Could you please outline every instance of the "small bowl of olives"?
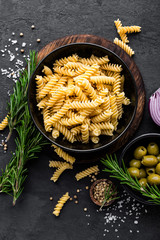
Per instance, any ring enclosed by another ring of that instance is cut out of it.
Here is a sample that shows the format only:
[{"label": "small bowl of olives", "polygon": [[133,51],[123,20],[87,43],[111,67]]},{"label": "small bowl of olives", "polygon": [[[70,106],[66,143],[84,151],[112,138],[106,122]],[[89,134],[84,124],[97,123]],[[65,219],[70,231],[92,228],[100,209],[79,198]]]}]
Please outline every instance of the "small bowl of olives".
[{"label": "small bowl of olives", "polygon": [[[160,188],[160,134],[154,133],[148,133],[150,134],[145,134],[138,137],[131,141],[124,149],[120,157],[120,167],[123,167],[122,162],[122,158],[123,160],[125,165],[128,170],[128,171],[132,178],[136,177],[141,185],[147,188],[147,184],[152,185],[156,185]],[[147,198],[143,196],[138,192],[137,192],[126,185],[123,185],[123,186],[127,192],[128,191],[132,197],[133,197],[139,201],[148,204],[152,204],[153,206],[153,203],[149,202]]]}]

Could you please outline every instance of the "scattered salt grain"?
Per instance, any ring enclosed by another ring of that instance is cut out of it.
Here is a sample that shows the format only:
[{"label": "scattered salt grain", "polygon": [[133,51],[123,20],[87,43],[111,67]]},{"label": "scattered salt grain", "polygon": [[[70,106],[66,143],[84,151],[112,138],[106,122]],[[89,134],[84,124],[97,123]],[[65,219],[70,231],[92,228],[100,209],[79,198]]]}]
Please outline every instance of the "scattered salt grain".
[{"label": "scattered salt grain", "polygon": [[26,45],[26,43],[24,41],[22,44],[22,47],[25,47]]},{"label": "scattered salt grain", "polygon": [[11,40],[13,46],[14,45],[17,43],[17,40]]}]

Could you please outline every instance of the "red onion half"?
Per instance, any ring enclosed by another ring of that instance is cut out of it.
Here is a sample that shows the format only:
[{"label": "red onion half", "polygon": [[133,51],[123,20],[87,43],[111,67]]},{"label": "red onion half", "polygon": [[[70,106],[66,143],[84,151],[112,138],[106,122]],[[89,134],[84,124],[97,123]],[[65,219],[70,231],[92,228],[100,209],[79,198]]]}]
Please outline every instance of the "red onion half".
[{"label": "red onion half", "polygon": [[150,115],[153,121],[159,126],[160,126],[160,87],[157,91],[152,94],[149,100],[149,109]]}]

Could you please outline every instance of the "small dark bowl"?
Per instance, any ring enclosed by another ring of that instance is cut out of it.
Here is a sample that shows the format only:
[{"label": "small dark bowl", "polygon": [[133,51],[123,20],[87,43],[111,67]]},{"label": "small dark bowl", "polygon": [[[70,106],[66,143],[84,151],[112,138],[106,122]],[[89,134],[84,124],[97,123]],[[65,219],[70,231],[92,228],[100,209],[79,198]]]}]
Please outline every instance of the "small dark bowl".
[{"label": "small dark bowl", "polygon": [[[142,135],[132,140],[124,149],[120,157],[119,163],[120,167],[124,167],[122,165],[122,159],[123,159],[126,166],[128,167],[129,166],[129,162],[132,158],[133,160],[133,153],[135,149],[139,146],[143,146],[147,147],[147,145],[151,142],[156,142],[159,146],[160,147],[159,143],[160,141],[160,134],[156,133],[148,133],[143,135]],[[148,198],[143,196],[138,192],[134,190],[128,186],[126,185],[122,185],[125,190],[133,197],[137,200],[145,204],[152,205],[156,205],[153,203],[148,201]]]},{"label": "small dark bowl", "polygon": [[[100,206],[103,204],[101,203],[97,200],[94,198],[93,192],[94,188],[98,183],[106,181],[104,182],[106,182],[111,185],[111,183],[114,190],[116,187],[113,183],[113,182],[107,179],[101,179],[97,180],[91,185],[90,190],[90,197],[93,202],[94,203],[99,206]],[[104,207],[110,206],[115,200],[116,199],[109,201],[110,202],[104,204]],[[114,199],[117,195],[117,192],[113,195]]]},{"label": "small dark bowl", "polygon": [[[71,44],[63,46],[53,51],[44,58],[38,65],[35,71],[31,77],[29,85],[28,98],[28,103],[31,115],[34,122],[40,132],[49,140],[56,145],[68,151],[76,152],[80,153],[97,151],[101,149],[106,148],[112,144],[120,138],[130,126],[135,114],[137,106],[137,93],[136,88],[135,81],[129,69],[125,63],[114,53],[108,49],[105,48],[98,45],[87,43],[74,43],[76,44]],[[44,65],[50,67],[51,69],[55,60],[74,54],[72,53],[77,53],[80,57],[84,57],[88,58],[93,54],[99,57],[104,57],[102,56],[108,55],[111,62],[117,64],[122,65],[123,69],[123,73],[126,80],[124,86],[124,90],[127,97],[131,99],[131,104],[128,106],[124,106],[124,113],[122,118],[119,122],[117,133],[116,131],[113,136],[100,136],[100,140],[99,143],[95,144],[91,142],[87,144],[83,144],[78,142],[71,143],[67,140],[63,140],[63,136],[55,140],[52,137],[51,133],[45,131],[43,121],[42,114],[38,111],[36,99],[36,84],[35,79],[36,75],[41,75]]]}]

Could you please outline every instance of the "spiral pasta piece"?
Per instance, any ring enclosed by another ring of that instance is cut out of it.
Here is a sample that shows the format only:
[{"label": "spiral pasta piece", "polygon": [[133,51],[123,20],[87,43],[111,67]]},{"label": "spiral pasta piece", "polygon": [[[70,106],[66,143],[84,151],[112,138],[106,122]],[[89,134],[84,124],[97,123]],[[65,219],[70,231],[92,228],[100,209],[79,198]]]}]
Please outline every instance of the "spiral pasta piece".
[{"label": "spiral pasta piece", "polygon": [[42,98],[44,97],[50,92],[54,85],[56,85],[57,81],[58,83],[58,78],[56,78],[55,76],[51,78],[49,82],[45,85],[39,93],[39,97]]},{"label": "spiral pasta piece", "polygon": [[65,163],[64,163],[62,167],[58,168],[54,173],[50,180],[56,182],[59,178],[62,173],[67,169],[73,169],[73,166],[71,164]]},{"label": "spiral pasta piece", "polygon": [[125,26],[123,27],[119,27],[118,29],[118,33],[129,33],[140,32],[141,31],[141,27],[139,26]]},{"label": "spiral pasta piece", "polygon": [[41,109],[45,108],[46,106],[47,101],[49,100],[49,96],[47,96],[43,98],[37,105],[38,108]]},{"label": "spiral pasta piece", "polygon": [[121,72],[122,70],[122,66],[117,64],[113,64],[109,63],[110,64],[105,64],[101,66],[101,69],[109,71],[117,72]]},{"label": "spiral pasta piece", "polygon": [[130,103],[130,98],[129,100],[126,96],[123,101],[124,106],[125,105],[129,105]]},{"label": "spiral pasta piece", "polygon": [[68,79],[67,77],[61,77],[58,81],[57,83],[52,89],[50,93],[50,94],[54,94],[59,88],[64,86],[66,83]]},{"label": "spiral pasta piece", "polygon": [[99,171],[98,165],[88,168],[87,169],[76,174],[75,176],[77,180],[78,181],[83,178],[88,176],[88,175],[92,174],[96,172],[100,172]]},{"label": "spiral pasta piece", "polygon": [[55,72],[61,75],[65,75],[71,77],[75,76],[76,75],[74,71],[73,70],[62,67],[57,67],[59,66],[53,68],[54,72]]},{"label": "spiral pasta piece", "polygon": [[69,62],[77,62],[79,58],[77,54],[73,54],[73,55],[66,58],[65,56],[65,58],[61,58],[61,59],[55,61],[54,66],[54,67],[57,66],[61,67],[62,66],[65,64],[67,64]]},{"label": "spiral pasta piece", "polygon": [[81,126],[82,140],[83,143],[88,143],[89,141],[89,131],[88,124],[82,124]]},{"label": "spiral pasta piece", "polygon": [[69,104],[67,103],[65,104],[64,104],[62,108],[60,110],[47,120],[46,121],[48,125],[53,126],[54,126],[54,125],[61,117],[65,115],[69,108]]},{"label": "spiral pasta piece", "polygon": [[54,124],[54,126],[55,128],[62,133],[67,140],[72,143],[75,141],[74,134],[70,131],[64,126],[57,122]]},{"label": "spiral pasta piece", "polygon": [[2,121],[0,124],[0,130],[4,130],[8,125],[8,114]]},{"label": "spiral pasta piece", "polygon": [[97,136],[101,135],[101,129],[97,128],[96,128],[92,131],[90,131],[89,135],[90,137]]},{"label": "spiral pasta piece", "polygon": [[95,100],[97,97],[97,96],[96,92],[88,80],[84,79],[80,84],[85,90],[91,99]]},{"label": "spiral pasta piece", "polygon": [[62,96],[64,96],[66,92],[66,88],[62,87],[63,88],[58,89],[56,93],[54,94],[52,94],[52,95],[48,101],[47,100],[46,106],[51,107],[53,107],[56,102],[60,99],[64,97]]},{"label": "spiral pasta piece", "polygon": [[80,100],[81,101],[87,101],[88,99],[88,97],[86,95],[79,86],[75,86],[74,89],[75,94]]},{"label": "spiral pasta piece", "polygon": [[60,133],[57,129],[54,128],[52,131],[52,136],[55,140],[56,139],[59,137]]},{"label": "spiral pasta piece", "polygon": [[103,129],[101,132],[102,135],[113,136],[113,130],[111,130]]},{"label": "spiral pasta piece", "polygon": [[54,114],[58,112],[64,104],[65,99],[65,95],[63,95],[62,98],[59,99],[51,109],[51,114]]},{"label": "spiral pasta piece", "polygon": [[54,209],[53,213],[55,216],[59,216],[60,212],[64,205],[70,197],[68,192],[65,193],[67,194],[65,194],[59,199],[57,204]]},{"label": "spiral pasta piece", "polygon": [[112,123],[108,122],[103,122],[105,123],[101,122],[103,123],[94,123],[90,124],[89,129],[91,131],[92,131],[96,128],[100,129],[101,130],[107,130],[105,129],[110,130],[114,130],[114,127]]},{"label": "spiral pasta piece", "polygon": [[63,166],[64,164],[64,162],[58,161],[49,161],[49,165],[50,169],[51,167],[55,168],[59,168]]},{"label": "spiral pasta piece", "polygon": [[92,55],[91,58],[81,58],[79,61],[82,63],[86,65],[91,65],[96,64],[101,65],[109,62],[108,56],[107,55],[104,57],[98,58],[100,57],[96,57]]},{"label": "spiral pasta piece", "polygon": [[61,124],[67,126],[71,126],[75,125],[80,124],[83,122],[85,117],[83,116],[76,115],[76,116],[69,118],[63,118],[60,122]]},{"label": "spiral pasta piece", "polygon": [[81,126],[77,126],[71,129],[71,133],[73,133],[73,135],[77,135],[81,133]]},{"label": "spiral pasta piece", "polygon": [[118,32],[119,28],[122,27],[122,24],[120,20],[118,19],[115,21],[114,22],[118,33],[119,33],[121,40],[125,43],[129,43],[129,41],[126,34],[122,32]]},{"label": "spiral pasta piece", "polygon": [[46,131],[51,132],[52,129],[50,124],[47,123],[49,122],[47,122],[50,117],[50,113],[49,109],[45,108],[44,108],[42,112],[43,114],[43,118],[45,129]]},{"label": "spiral pasta piece", "polygon": [[113,114],[112,113],[112,118],[116,118],[117,120],[118,116],[118,111],[116,101],[116,97],[117,96],[114,95],[110,96],[110,98],[111,110]]},{"label": "spiral pasta piece", "polygon": [[99,137],[97,136],[92,136],[91,139],[92,142],[96,144],[99,142]]},{"label": "spiral pasta piece", "polygon": [[101,98],[97,98],[97,99],[93,101],[94,100],[90,101],[84,101],[78,102],[80,101],[74,101],[69,104],[69,108],[71,109],[75,109],[90,108],[94,108],[101,104],[102,102],[103,104],[103,99]]},{"label": "spiral pasta piece", "polygon": [[90,81],[94,83],[100,83],[113,84],[115,80],[115,78],[114,77],[100,76],[92,76],[91,78],[90,76]]},{"label": "spiral pasta piece", "polygon": [[113,92],[117,94],[120,92],[121,88],[121,75],[120,77],[119,73],[117,73],[114,75],[115,81],[113,85]]},{"label": "spiral pasta piece", "polygon": [[119,120],[122,116],[123,112],[122,103],[123,105],[124,96],[124,92],[120,93],[119,93],[116,98],[117,104],[118,114],[118,118]]},{"label": "spiral pasta piece", "polygon": [[91,121],[94,123],[97,123],[109,120],[112,114],[112,111],[110,110],[105,110],[105,111],[98,115],[92,118],[91,117]]},{"label": "spiral pasta piece", "polygon": [[44,67],[42,71],[43,73],[44,71],[45,75],[53,75],[53,74],[52,70],[48,67],[44,65]]},{"label": "spiral pasta piece", "polygon": [[134,51],[127,45],[117,38],[115,38],[114,41],[114,43],[121,47],[129,56],[132,56],[134,53]]},{"label": "spiral pasta piece", "polygon": [[71,163],[69,164],[73,164],[75,161],[76,160],[75,157],[73,157],[61,149],[60,147],[54,146],[55,150],[54,150],[57,154],[57,155],[65,160],[65,161]]},{"label": "spiral pasta piece", "polygon": [[108,92],[108,88],[106,88],[102,89],[99,93],[99,96],[103,97],[102,98],[106,97],[107,94],[108,96],[109,90]]},{"label": "spiral pasta piece", "polygon": [[109,96],[107,97],[106,98],[105,96],[104,101],[101,105],[101,107],[104,111],[109,110],[111,105],[110,104],[110,100]]}]

